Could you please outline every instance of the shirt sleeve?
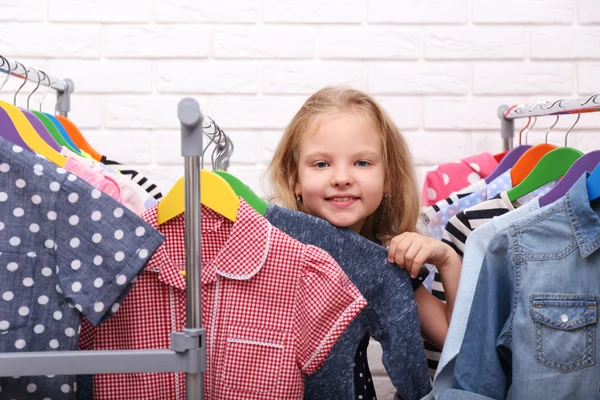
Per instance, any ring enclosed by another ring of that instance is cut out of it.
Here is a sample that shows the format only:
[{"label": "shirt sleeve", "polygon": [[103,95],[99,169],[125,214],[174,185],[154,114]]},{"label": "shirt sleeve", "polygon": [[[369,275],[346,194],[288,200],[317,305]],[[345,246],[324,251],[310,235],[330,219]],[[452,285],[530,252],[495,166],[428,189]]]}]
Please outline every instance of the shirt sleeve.
[{"label": "shirt sleeve", "polygon": [[60,183],[56,182],[54,186],[59,191],[55,206],[56,212],[51,216],[55,221],[55,229],[54,240],[50,239],[46,240],[46,247],[54,250],[56,270],[59,283],[57,288],[65,299],[84,315],[92,325],[97,325],[117,311],[121,302],[142,269],[163,240],[162,235],[137,216],[110,197],[71,174]]},{"label": "shirt sleeve", "polygon": [[300,281],[296,293],[297,302],[295,320],[296,351],[298,364],[304,374],[311,374],[317,371],[325,361],[331,349],[344,331],[366,305],[366,301],[355,286],[351,282],[341,268],[329,254],[314,246],[306,246]]},{"label": "shirt sleeve", "polygon": [[424,282],[427,278],[431,272],[427,267],[423,266],[420,270],[416,278],[411,278],[411,282],[413,290],[417,290]]},{"label": "shirt sleeve", "polygon": [[510,251],[508,231],[502,231],[493,237],[485,255],[472,304],[462,345],[456,361],[454,372],[455,383],[453,388],[493,398],[506,398],[507,392],[511,385],[512,367],[512,361],[511,350],[507,340],[514,300],[514,267],[511,261],[512,257]]}]

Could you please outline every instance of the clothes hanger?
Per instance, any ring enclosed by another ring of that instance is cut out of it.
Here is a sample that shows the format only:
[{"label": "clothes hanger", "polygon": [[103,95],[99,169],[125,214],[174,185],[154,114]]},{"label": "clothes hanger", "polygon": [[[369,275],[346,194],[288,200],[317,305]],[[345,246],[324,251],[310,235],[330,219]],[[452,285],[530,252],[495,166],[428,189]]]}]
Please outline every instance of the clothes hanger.
[{"label": "clothes hanger", "polygon": [[233,175],[221,169],[224,169],[224,163],[228,162],[229,155],[233,150],[233,145],[229,139],[225,134],[226,139],[226,143],[223,147],[222,154],[217,157],[215,166],[216,168],[213,172],[223,178],[229,184],[236,194],[238,196],[243,198],[255,211],[264,216],[268,207],[268,203],[255,194],[250,188],[239,179]]},{"label": "clothes hanger", "polygon": [[23,140],[29,149],[42,155],[52,162],[61,167],[64,167],[66,161],[66,157],[60,154],[43,140],[38,134],[27,118],[18,108],[11,104],[0,100],[0,106],[8,115],[22,140]]},{"label": "clothes hanger", "polygon": [[538,163],[542,157],[552,150],[557,149],[557,146],[547,143],[549,133],[558,121],[559,117],[557,114],[557,119],[546,132],[545,137],[545,143],[536,145],[525,151],[521,157],[511,169],[511,181],[514,188],[524,180]]},{"label": "clothes hanger", "polygon": [[43,113],[52,123],[58,130],[60,134],[65,141],[68,145],[68,149],[79,155],[83,155],[81,151],[70,138],[66,130],[63,126],[61,122],[53,115],[48,113]]},{"label": "clothes hanger", "polygon": [[[585,154],[577,160],[556,186],[547,193],[539,198],[539,205],[542,207],[552,203],[564,196],[573,186],[580,177],[585,173],[593,173],[600,163],[600,150],[596,150]],[[570,131],[565,135],[565,147],[567,144],[568,134]],[[581,104],[583,107],[587,102],[587,101]],[[600,95],[599,93],[594,96]]]},{"label": "clothes hanger", "polygon": [[[89,154],[93,159],[99,162],[102,160],[102,155],[99,153],[88,143],[79,129],[72,121],[65,117],[58,115],[54,116],[62,125],[65,129],[67,133],[70,138],[80,150],[82,150]],[[50,83],[50,80],[48,76],[45,72],[40,70],[40,73],[44,74],[44,79],[47,79]],[[40,112],[42,109],[42,102],[40,102]],[[43,99],[45,99],[46,93]]]},{"label": "clothes hanger", "polygon": [[21,111],[27,118],[34,128],[40,137],[48,144],[58,152],[62,151],[60,145],[56,142],[52,136],[45,127],[43,123],[30,111],[30,99],[33,94],[37,91],[41,83],[40,76],[37,70],[31,67],[29,67],[26,72],[28,75],[29,69],[33,70],[37,75],[38,78],[36,87],[34,89],[27,97],[27,109],[19,107]]},{"label": "clothes hanger", "polygon": [[[28,150],[32,151],[23,140],[20,135],[15,125],[6,110],[0,107],[0,136],[14,144],[15,144]],[[12,70],[8,61],[1,54],[0,56],[2,62],[1,66],[7,65],[6,74],[7,74],[4,80],[0,86],[0,91],[4,87],[10,76]]]},{"label": "clothes hanger", "polygon": [[[237,196],[241,197],[256,211],[263,216],[267,210],[268,203],[255,194],[252,190],[239,179],[233,175],[225,171],[225,165],[228,161],[230,155],[234,149],[233,144],[228,137],[214,121],[210,120],[215,129],[214,135],[204,134],[216,145],[211,155],[211,160],[213,172],[224,179],[233,189]],[[207,146],[204,151],[209,147]]]},{"label": "clothes hanger", "polygon": [[[584,155],[581,151],[568,147],[562,147],[550,151],[544,155],[523,181],[511,189],[507,191],[508,198],[512,202],[554,180],[564,176],[578,159]],[[580,117],[579,113],[576,121],[569,129],[566,134],[565,139],[578,122]]]},{"label": "clothes hanger", "polygon": [[[60,131],[56,125],[45,113],[41,112],[41,106],[42,102],[40,102],[40,111],[32,110],[28,110],[32,113],[41,121],[46,129],[50,134],[56,143],[61,147],[65,147],[71,151],[77,153],[64,138]],[[51,83],[54,83],[49,81],[48,87],[42,99],[44,99],[51,88]],[[14,102],[16,103],[16,96]]]},{"label": "clothes hanger", "polygon": [[[240,201],[235,192],[225,179],[213,172],[201,169],[200,176],[201,204],[222,215],[231,221],[236,222]],[[157,210],[157,220],[159,225],[168,221],[184,212],[185,197],[184,188],[185,190],[184,178],[181,177],[159,203]]]},{"label": "clothes hanger", "polygon": [[[531,122],[531,118],[528,118],[528,121],[525,127],[520,131],[519,136],[519,146],[509,151],[500,162],[491,174],[486,177],[485,180],[486,184],[488,184],[513,167],[526,151],[533,146],[526,144],[522,145],[522,136],[523,132],[528,128]],[[527,134],[532,130],[538,120],[534,116],[534,121],[532,126],[527,132]],[[527,144],[527,138],[525,142]]]},{"label": "clothes hanger", "polygon": [[232,175],[225,171],[215,170],[213,172],[224,179],[231,187],[237,196],[241,197],[256,211],[260,214],[264,216],[268,206],[268,203],[262,199],[257,195],[246,185],[240,180],[236,177]]}]

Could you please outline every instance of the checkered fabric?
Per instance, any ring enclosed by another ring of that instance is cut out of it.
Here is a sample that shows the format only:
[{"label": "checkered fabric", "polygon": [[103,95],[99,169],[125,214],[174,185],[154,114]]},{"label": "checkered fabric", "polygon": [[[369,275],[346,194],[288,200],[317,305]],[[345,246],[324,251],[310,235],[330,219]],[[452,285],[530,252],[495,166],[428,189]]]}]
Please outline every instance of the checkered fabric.
[{"label": "checkered fabric", "polygon": [[[303,374],[311,374],[320,368],[332,347],[346,328],[367,303],[330,255],[317,247],[304,245],[275,228],[242,199],[235,224],[207,208],[202,207],[202,288],[203,324],[207,332],[207,357],[208,369],[205,375],[205,399],[302,399],[304,385]],[[186,283],[179,271],[185,268],[184,215],[179,216],[158,227],[156,217],[157,205],[143,213],[142,218],[167,238],[150,261],[113,319],[91,331],[89,325],[82,327],[82,346],[97,349],[169,349],[171,332],[185,328]],[[94,376],[94,395],[97,400],[116,400],[185,399],[185,373],[98,375]]]}]

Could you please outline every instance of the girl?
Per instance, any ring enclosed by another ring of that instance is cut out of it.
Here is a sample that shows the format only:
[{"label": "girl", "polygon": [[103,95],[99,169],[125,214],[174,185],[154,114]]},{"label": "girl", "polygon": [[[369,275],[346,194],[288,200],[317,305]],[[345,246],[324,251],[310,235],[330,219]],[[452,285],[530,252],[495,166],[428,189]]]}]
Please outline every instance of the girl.
[{"label": "girl", "polygon": [[421,286],[415,292],[423,337],[431,343],[441,348],[444,342],[452,313],[460,274],[461,262],[457,254],[447,245],[437,240],[415,233],[419,210],[419,194],[409,151],[406,142],[390,118],[376,101],[362,92],[343,88],[329,87],[318,91],[307,100],[289,124],[275,152],[269,171],[274,194],[271,198],[285,207],[303,212],[325,219],[335,226],[348,228],[379,244],[389,247],[388,260],[406,269],[414,280],[424,263],[437,265],[448,301],[443,303]]}]

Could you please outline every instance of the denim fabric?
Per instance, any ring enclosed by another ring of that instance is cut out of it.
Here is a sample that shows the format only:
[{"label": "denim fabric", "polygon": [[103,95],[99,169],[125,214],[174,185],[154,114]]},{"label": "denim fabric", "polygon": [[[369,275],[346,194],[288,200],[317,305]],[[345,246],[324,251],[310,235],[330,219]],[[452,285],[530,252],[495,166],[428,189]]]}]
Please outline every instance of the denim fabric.
[{"label": "denim fabric", "polygon": [[354,355],[363,337],[367,334],[379,341],[383,350],[383,363],[394,385],[401,393],[404,399],[419,399],[430,391],[430,387],[415,300],[409,275],[394,264],[388,263],[386,249],[349,230],[336,228],[324,220],[269,204],[265,216],[274,226],[303,243],[317,246],[328,252],[340,265],[349,278],[367,300],[368,305],[354,320],[334,346],[322,368],[314,374],[307,377],[305,383],[305,399],[354,399],[353,368]]},{"label": "denim fabric", "polygon": [[[77,349],[82,318],[95,325],[102,323],[116,312],[138,274],[163,240],[162,236],[142,220],[114,200],[75,176],[26,150],[0,139],[0,352],[60,351]],[[74,376],[23,376],[0,378],[0,399],[75,399]]]},{"label": "denim fabric", "polygon": [[600,289],[600,229],[599,204],[590,205],[584,174],[562,199],[515,222],[492,238],[483,262],[462,346],[456,362],[454,388],[497,399],[504,399],[510,387],[514,399],[542,399],[555,398],[582,399],[597,398],[599,393],[600,363],[596,362],[596,349],[598,342],[597,312]]},{"label": "denim fabric", "polygon": [[437,399],[443,391],[452,387],[454,381],[453,372],[456,358],[460,350],[464,336],[469,316],[469,312],[473,303],[473,298],[486,250],[493,236],[498,232],[508,228],[511,223],[539,210],[539,197],[515,210],[495,218],[476,229],[468,236],[466,243],[457,295],[451,321],[446,338],[432,389]]}]

